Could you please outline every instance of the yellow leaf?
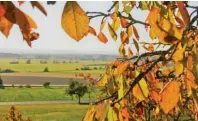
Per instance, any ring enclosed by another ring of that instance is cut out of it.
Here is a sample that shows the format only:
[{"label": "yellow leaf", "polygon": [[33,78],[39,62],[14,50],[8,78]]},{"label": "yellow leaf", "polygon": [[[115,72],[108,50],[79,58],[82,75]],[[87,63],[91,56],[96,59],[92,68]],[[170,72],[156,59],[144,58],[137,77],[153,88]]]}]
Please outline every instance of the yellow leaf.
[{"label": "yellow leaf", "polygon": [[160,10],[159,8],[153,7],[150,11],[150,12],[146,20],[147,22],[148,20],[148,22],[151,26],[156,24],[157,21],[159,16]]},{"label": "yellow leaf", "polygon": [[183,73],[183,68],[184,70],[183,64],[180,62],[174,62],[174,70],[175,70],[174,74],[177,76],[178,76]]},{"label": "yellow leaf", "polygon": [[132,9],[133,8],[129,5],[125,6],[124,5],[124,9],[125,13],[130,14],[130,13]]},{"label": "yellow leaf", "polygon": [[7,38],[9,35],[10,29],[12,28],[13,24],[4,17],[3,16],[0,20],[0,30]]},{"label": "yellow leaf", "polygon": [[108,29],[110,34],[114,41],[115,40],[116,42],[117,38],[117,35],[109,23],[108,24]]},{"label": "yellow leaf", "polygon": [[100,32],[98,36],[97,36],[100,41],[105,44],[105,43],[109,42],[108,41],[105,35],[101,32]]},{"label": "yellow leaf", "polygon": [[174,81],[172,81],[168,83],[160,94],[161,96],[160,105],[165,114],[169,113],[169,111],[171,111],[177,104],[179,100],[180,92],[180,86],[181,86],[180,82]]},{"label": "yellow leaf", "polygon": [[121,74],[118,78],[117,76],[117,81],[119,85],[118,95],[118,99],[121,99],[123,97],[124,93],[124,84],[123,75]]},{"label": "yellow leaf", "polygon": [[189,70],[187,70],[186,73],[186,81],[185,79],[187,91],[189,97],[192,93],[192,88],[196,88],[197,86],[197,84],[195,82],[195,77],[193,73]]},{"label": "yellow leaf", "polygon": [[125,51],[124,44],[121,44],[119,48],[119,53],[121,57],[125,57],[125,53],[127,53]]},{"label": "yellow leaf", "polygon": [[127,34],[123,31],[121,31],[120,35],[121,41],[124,45],[125,43],[128,44],[129,43],[129,39]]},{"label": "yellow leaf", "polygon": [[115,111],[112,107],[109,107],[108,113],[107,116],[108,121],[117,121],[118,119],[117,113]]},{"label": "yellow leaf", "polygon": [[131,25],[127,28],[127,32],[129,39],[131,37],[133,32],[132,29],[132,25]]},{"label": "yellow leaf", "polygon": [[103,20],[100,25],[100,31],[104,28],[106,21],[107,20]]},{"label": "yellow leaf", "polygon": [[85,35],[87,33],[89,29],[89,19],[85,12],[83,11],[76,1],[67,1],[67,2],[64,8],[62,15],[61,23],[62,27],[67,34],[72,38],[77,41],[80,41]]},{"label": "yellow leaf", "polygon": [[120,27],[120,23],[121,25],[120,20],[118,17],[114,20],[113,19],[112,26],[113,30],[115,31],[119,29]]},{"label": "yellow leaf", "polygon": [[[133,93],[134,97],[135,97],[140,100],[140,101],[145,100],[146,97],[148,97],[149,93],[148,87],[146,82],[144,78],[143,78],[138,82],[139,83],[135,85],[133,89]],[[140,74],[138,73],[140,72],[136,71],[136,77]]]},{"label": "yellow leaf", "polygon": [[183,56],[185,47],[186,46],[182,47],[181,43],[179,43],[176,50],[173,55],[172,57],[173,61],[179,61],[183,60]]}]

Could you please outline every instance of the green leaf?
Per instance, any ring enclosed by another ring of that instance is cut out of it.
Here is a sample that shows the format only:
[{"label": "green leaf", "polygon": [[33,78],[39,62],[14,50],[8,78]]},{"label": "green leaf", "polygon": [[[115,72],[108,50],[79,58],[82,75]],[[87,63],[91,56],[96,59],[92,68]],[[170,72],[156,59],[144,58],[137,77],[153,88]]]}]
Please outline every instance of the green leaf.
[{"label": "green leaf", "polygon": [[139,4],[139,8],[142,10],[149,10],[149,6],[147,2],[145,1],[140,1]]},{"label": "green leaf", "polygon": [[128,5],[124,7],[124,11],[128,14],[130,14],[130,13],[132,9],[133,8],[129,5]]}]

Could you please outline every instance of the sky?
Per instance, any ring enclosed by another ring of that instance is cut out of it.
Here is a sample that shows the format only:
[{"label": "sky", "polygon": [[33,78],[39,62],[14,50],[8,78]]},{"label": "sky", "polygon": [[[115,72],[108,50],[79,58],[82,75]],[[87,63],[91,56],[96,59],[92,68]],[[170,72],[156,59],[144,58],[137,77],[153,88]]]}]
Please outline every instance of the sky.
[{"label": "sky", "polygon": [[[79,42],[76,41],[69,37],[64,31],[61,26],[61,18],[64,7],[66,2],[62,1],[58,1],[55,5],[47,5],[47,2],[42,1],[41,3],[45,8],[48,14],[47,16],[46,16],[36,8],[33,9],[30,2],[26,2],[22,5],[20,7],[16,1],[13,3],[18,7],[24,12],[31,16],[36,23],[37,23],[38,27],[35,31],[39,33],[40,35],[39,39],[34,41],[31,49],[23,40],[22,36],[17,25],[14,25],[10,32],[8,39],[0,33],[0,52],[5,52],[3,51],[10,52],[44,52],[48,53],[54,51],[60,52],[75,53],[89,53],[112,54],[118,54],[118,49],[120,44],[120,40],[119,36],[116,42],[111,38],[106,27],[103,31],[109,40],[107,44],[104,44],[99,41],[96,36],[90,34],[86,37],[85,37]],[[88,2],[84,1],[80,1],[79,4],[84,11],[99,11],[107,13],[107,10],[111,7],[112,3],[111,1],[90,1]],[[135,25],[139,33],[141,41],[147,41],[147,42],[151,41],[147,32],[145,31],[144,26],[140,25]],[[148,13],[135,9],[131,13],[134,18],[144,21],[146,18]],[[90,21],[90,25],[95,29],[97,33],[99,33],[99,29],[102,18],[97,18]],[[132,51],[136,51],[134,46],[130,44],[132,47]],[[120,31],[122,31],[118,29],[118,36]],[[109,18],[107,21],[111,21]]]}]

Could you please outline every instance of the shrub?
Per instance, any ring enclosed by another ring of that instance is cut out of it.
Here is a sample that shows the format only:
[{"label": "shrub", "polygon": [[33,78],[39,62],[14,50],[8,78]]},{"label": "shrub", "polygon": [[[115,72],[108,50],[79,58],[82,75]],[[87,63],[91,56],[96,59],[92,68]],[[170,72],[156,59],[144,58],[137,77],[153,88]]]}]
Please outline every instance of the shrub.
[{"label": "shrub", "polygon": [[31,60],[29,58],[26,62],[26,64],[31,64]]},{"label": "shrub", "polygon": [[43,72],[49,72],[49,71],[48,67],[45,67]]},{"label": "shrub", "polygon": [[31,88],[31,86],[30,85],[26,85],[26,88]]},{"label": "shrub", "polygon": [[77,67],[76,70],[79,70]]},{"label": "shrub", "polygon": [[19,88],[23,88],[22,84],[21,86],[20,84]]},{"label": "shrub", "polygon": [[45,82],[43,85],[44,88],[49,88],[50,86],[50,82]]},{"label": "shrub", "polygon": [[15,71],[11,69],[4,69],[6,70],[1,69],[0,73],[14,73]]},{"label": "shrub", "polygon": [[14,86],[16,85],[12,84],[12,88],[16,87]]},{"label": "shrub", "polygon": [[97,70],[99,68],[95,67],[94,66],[94,70]]}]

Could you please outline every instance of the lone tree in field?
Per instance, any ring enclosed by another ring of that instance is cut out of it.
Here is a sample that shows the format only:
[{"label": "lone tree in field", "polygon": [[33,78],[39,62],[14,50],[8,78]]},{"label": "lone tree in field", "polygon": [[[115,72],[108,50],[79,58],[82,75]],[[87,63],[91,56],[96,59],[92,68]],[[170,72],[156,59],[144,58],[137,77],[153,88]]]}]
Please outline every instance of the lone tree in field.
[{"label": "lone tree in field", "polygon": [[72,81],[69,86],[69,89],[67,90],[67,94],[71,95],[73,100],[73,95],[76,95],[78,98],[78,102],[80,105],[81,101],[81,97],[82,97],[88,92],[88,88],[87,85],[86,85],[82,83],[80,83],[76,81]]},{"label": "lone tree in field", "polygon": [[[103,99],[97,99],[95,103],[91,104],[89,109],[83,119],[83,121],[93,121],[97,120],[102,121],[133,121],[170,120],[177,121],[184,118],[187,120],[198,120],[198,98],[197,94],[198,68],[197,64],[198,60],[198,47],[198,6],[194,6],[188,2],[176,1],[128,1],[120,2],[116,1],[112,2],[112,5],[106,13],[99,11],[94,12],[92,11],[84,12],[77,2],[73,1],[68,1],[64,8],[61,20],[61,24],[64,31],[72,38],[77,41],[79,41],[90,33],[98,38],[98,40],[104,44],[108,42],[106,35],[109,34],[114,41],[119,41],[120,43],[119,51],[120,57],[107,65],[106,71],[100,79],[96,81],[91,77],[86,77],[90,82],[92,84],[105,87],[108,95]],[[14,24],[18,25],[22,34],[23,38],[30,47],[32,41],[38,39],[39,34],[33,31],[37,26],[36,22],[29,16],[16,7],[11,1],[1,1],[0,4],[0,22],[7,24],[1,24],[0,30],[7,38],[10,30]],[[98,33],[96,33],[95,29],[89,25],[91,21],[96,18],[101,18],[100,28]],[[47,12],[38,1],[30,1],[31,5],[37,8],[47,16]],[[152,41],[142,39],[139,35],[141,26],[142,27]],[[79,101],[81,96],[86,89],[82,83],[79,88],[72,91],[79,95]],[[147,16],[145,20],[141,19],[141,20],[136,19],[137,14],[133,15],[133,10],[138,11],[140,16]],[[103,33],[106,26],[110,33]],[[55,4],[55,1],[49,2],[47,4]],[[23,2],[19,2],[21,5]]]}]

